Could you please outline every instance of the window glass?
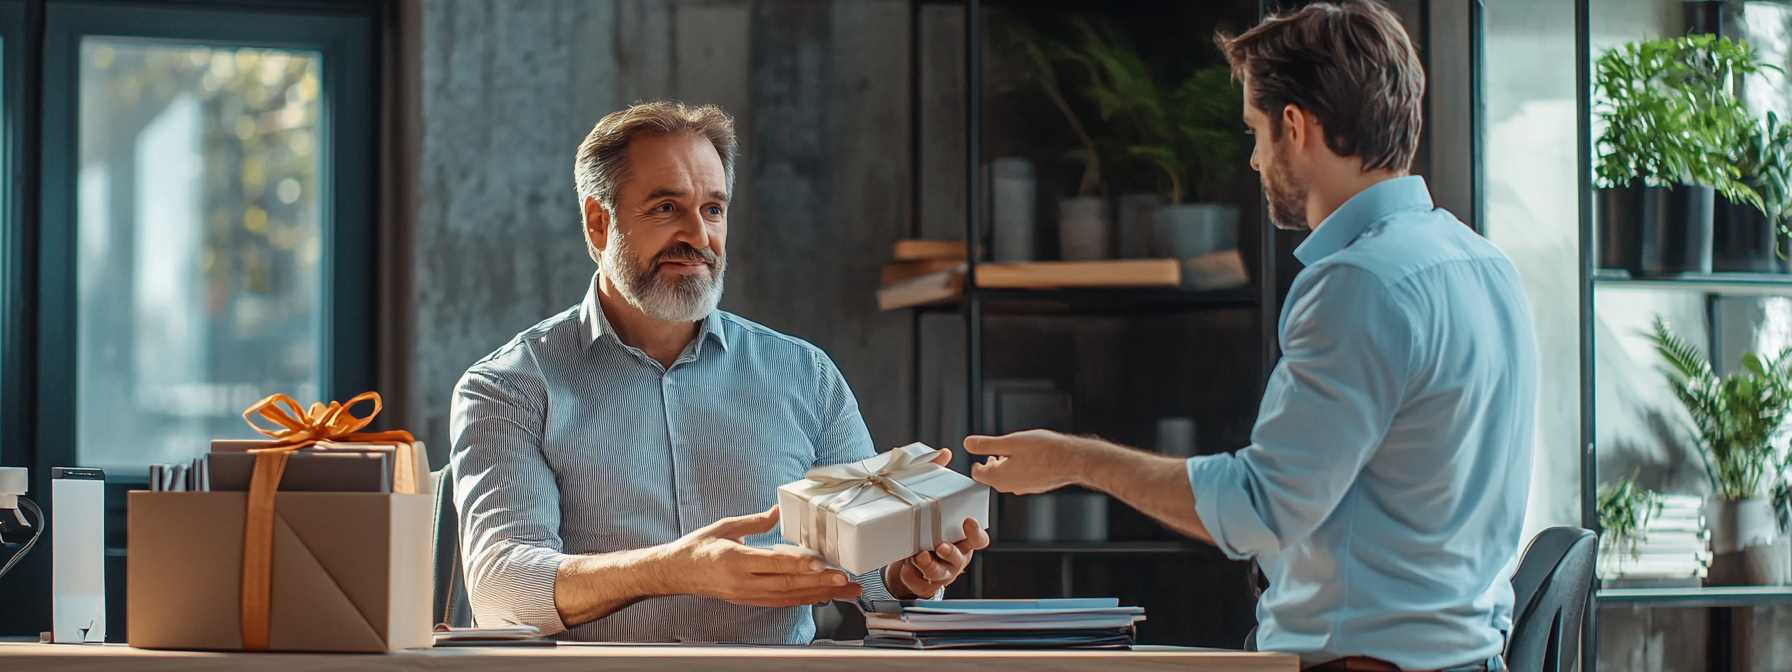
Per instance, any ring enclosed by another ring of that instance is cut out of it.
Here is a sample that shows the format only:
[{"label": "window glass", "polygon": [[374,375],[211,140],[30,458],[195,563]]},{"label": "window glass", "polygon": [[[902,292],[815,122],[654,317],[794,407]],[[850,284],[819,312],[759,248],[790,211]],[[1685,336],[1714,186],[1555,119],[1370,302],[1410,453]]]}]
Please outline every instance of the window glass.
[{"label": "window glass", "polygon": [[85,38],[80,49],[79,168],[76,187],[78,458],[83,465],[119,468],[182,460],[203,453],[210,438],[257,437],[241,420],[241,411],[262,396],[286,392],[309,404],[321,389],[323,257],[320,131],[322,60],[317,52]]}]

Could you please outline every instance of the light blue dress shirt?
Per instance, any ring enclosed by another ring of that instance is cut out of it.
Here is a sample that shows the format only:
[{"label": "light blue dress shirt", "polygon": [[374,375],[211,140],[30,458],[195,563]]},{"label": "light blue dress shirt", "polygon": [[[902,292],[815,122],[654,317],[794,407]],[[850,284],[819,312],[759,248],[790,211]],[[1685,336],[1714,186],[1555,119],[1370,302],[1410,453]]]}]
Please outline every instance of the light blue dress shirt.
[{"label": "light blue dress shirt", "polygon": [[1295,280],[1280,317],[1281,359],[1268,382],[1250,445],[1234,453],[1195,457],[1187,463],[1198,514],[1220,549],[1234,559],[1256,558],[1270,583],[1257,607],[1261,650],[1299,653],[1305,665],[1356,655],[1380,658],[1406,669],[1436,669],[1484,661],[1502,652],[1514,599],[1509,580],[1516,563],[1529,487],[1538,371],[1531,314],[1516,270],[1502,252],[1443,210],[1434,208],[1422,177],[1389,179],[1360,192],[1327,218],[1294,253],[1307,266]]},{"label": "light blue dress shirt", "polygon": [[[663,642],[685,641],[808,644],[815,632],[809,607],[760,608],[689,595],[645,599],[599,620],[566,630],[554,606],[557,568],[572,555],[611,552],[668,543],[721,518],[761,512],[776,504],[776,487],[802,478],[811,467],[861,460],[876,454],[856,401],[835,365],[819,348],[725,312],[715,311],[670,368],[619,341],[598,304],[596,278],[583,303],[531,328],[473,366],[456,386],[451,417],[452,460],[470,604],[478,625],[529,624],[571,640]],[[889,599],[877,571],[855,579],[872,599]],[[744,539],[749,545],[768,546],[780,540],[777,531]]]}]

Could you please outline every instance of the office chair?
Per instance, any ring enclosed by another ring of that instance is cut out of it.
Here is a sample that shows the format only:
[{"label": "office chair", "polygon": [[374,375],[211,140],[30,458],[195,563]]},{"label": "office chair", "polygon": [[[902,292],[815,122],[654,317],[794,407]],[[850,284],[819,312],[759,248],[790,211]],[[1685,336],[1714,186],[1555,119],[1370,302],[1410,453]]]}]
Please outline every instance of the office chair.
[{"label": "office chair", "polygon": [[454,481],[449,466],[432,472],[436,498],[434,513],[434,596],[433,607],[439,623],[455,627],[472,627],[472,615],[465,588],[458,535],[458,515],[454,499]]},{"label": "office chair", "polygon": [[1591,531],[1573,527],[1553,527],[1540,532],[1530,543],[1512,580],[1515,595],[1513,625],[1504,656],[1507,668],[1513,672],[1566,672],[1576,665],[1583,623],[1593,584],[1596,559],[1597,537]]}]

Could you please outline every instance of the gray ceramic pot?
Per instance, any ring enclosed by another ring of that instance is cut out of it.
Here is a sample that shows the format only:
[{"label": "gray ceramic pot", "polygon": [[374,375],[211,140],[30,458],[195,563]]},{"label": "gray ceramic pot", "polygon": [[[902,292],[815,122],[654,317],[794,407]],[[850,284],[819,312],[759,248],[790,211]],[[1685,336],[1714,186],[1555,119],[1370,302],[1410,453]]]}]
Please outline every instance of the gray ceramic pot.
[{"label": "gray ceramic pot", "polygon": [[1236,205],[1221,203],[1193,203],[1164,206],[1154,211],[1149,238],[1149,252],[1151,257],[1184,259],[1237,248],[1237,243],[1240,212]]}]

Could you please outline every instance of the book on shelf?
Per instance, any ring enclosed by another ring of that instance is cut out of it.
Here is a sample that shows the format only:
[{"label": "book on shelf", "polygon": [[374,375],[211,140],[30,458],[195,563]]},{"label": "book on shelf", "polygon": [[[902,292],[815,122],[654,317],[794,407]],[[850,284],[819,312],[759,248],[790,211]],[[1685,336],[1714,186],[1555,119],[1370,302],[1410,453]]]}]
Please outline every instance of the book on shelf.
[{"label": "book on shelf", "polygon": [[964,241],[956,240],[905,239],[896,242],[893,251],[893,258],[897,261],[918,261],[955,259],[961,262],[966,259],[966,247]]},{"label": "book on shelf", "polygon": [[1214,290],[1235,288],[1248,284],[1249,278],[1242,255],[1238,250],[1234,249],[1183,259],[1181,260],[1182,270],[1181,288],[1187,290]]},{"label": "book on shelf", "polygon": [[1147,287],[1178,287],[1181,283],[1181,264],[1175,259],[1130,259],[1095,261],[1057,261],[979,264],[976,268],[977,286],[990,288],[1035,289]]},{"label": "book on shelf", "polygon": [[916,261],[901,261],[885,263],[881,269],[880,286],[889,286],[932,273],[949,270],[961,271],[965,263],[962,258],[952,259],[941,258]]},{"label": "book on shelf", "polygon": [[877,289],[877,298],[879,309],[884,311],[950,302],[963,294],[963,272],[954,268],[930,273]]}]

